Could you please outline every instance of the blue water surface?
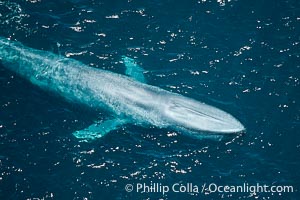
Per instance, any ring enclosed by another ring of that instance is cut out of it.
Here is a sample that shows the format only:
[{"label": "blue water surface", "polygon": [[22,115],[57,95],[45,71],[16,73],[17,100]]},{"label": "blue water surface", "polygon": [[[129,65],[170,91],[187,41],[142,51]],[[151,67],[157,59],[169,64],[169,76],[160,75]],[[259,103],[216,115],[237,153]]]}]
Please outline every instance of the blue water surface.
[{"label": "blue water surface", "polygon": [[[300,65],[300,2],[296,0],[275,1],[267,0],[254,1],[226,0],[178,1],[174,0],[158,1],[143,1],[51,0],[0,0],[0,36],[21,42],[25,45],[37,49],[48,51],[81,61],[89,66],[124,74],[125,69],[121,61],[121,55],[133,56],[145,70],[145,75],[148,83],[217,107],[230,113],[240,120],[246,128],[245,133],[234,136],[225,137],[221,140],[196,139],[172,130],[126,125],[100,139],[86,143],[75,138],[71,133],[88,126],[95,120],[105,118],[108,113],[94,111],[88,108],[68,102],[61,98],[43,91],[0,65],[0,199],[271,199],[299,199],[300,179],[299,85]],[[292,185],[294,192],[256,192],[222,192],[202,191],[202,186],[212,184],[220,185]],[[191,184],[199,187],[199,192],[192,191],[163,193],[159,190],[147,192],[136,191],[139,183],[149,185],[157,184],[171,186],[176,183],[184,185]],[[133,184],[132,193],[125,190],[127,184]]]}]

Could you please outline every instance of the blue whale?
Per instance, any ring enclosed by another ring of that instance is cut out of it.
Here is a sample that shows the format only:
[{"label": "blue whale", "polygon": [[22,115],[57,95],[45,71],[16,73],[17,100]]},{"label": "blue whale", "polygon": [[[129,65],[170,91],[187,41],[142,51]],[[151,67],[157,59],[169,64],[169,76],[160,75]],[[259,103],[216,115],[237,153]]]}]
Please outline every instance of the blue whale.
[{"label": "blue whale", "polygon": [[143,74],[143,69],[132,59],[122,55],[122,61],[126,67],[126,75],[117,74],[112,72],[90,67],[76,60],[45,51],[29,48],[18,42],[1,37],[0,40],[0,59],[4,67],[16,73],[41,88],[55,93],[63,97],[69,101],[83,104],[94,109],[104,109],[111,112],[111,119],[103,121],[97,121],[84,129],[76,131],[72,134],[77,138],[89,140],[99,138],[113,130],[115,130],[128,123],[144,126],[153,125],[160,128],[168,128],[200,138],[203,135],[219,135],[242,132],[245,128],[240,122],[231,115],[219,109],[214,107],[183,96],[145,83],[145,78]]}]

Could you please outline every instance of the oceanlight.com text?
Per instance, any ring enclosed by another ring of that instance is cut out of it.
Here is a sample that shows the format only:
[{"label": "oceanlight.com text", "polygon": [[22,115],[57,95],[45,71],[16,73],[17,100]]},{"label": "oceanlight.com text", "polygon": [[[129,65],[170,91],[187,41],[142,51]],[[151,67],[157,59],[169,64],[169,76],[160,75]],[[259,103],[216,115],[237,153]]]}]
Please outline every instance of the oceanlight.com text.
[{"label": "oceanlight.com text", "polygon": [[294,190],[293,186],[283,185],[272,185],[272,186],[264,184],[260,184],[258,183],[254,185],[250,185],[247,183],[242,184],[244,185],[218,185],[214,183],[212,183],[207,185],[203,183],[203,188],[205,189],[201,192],[207,191],[211,193],[217,192],[222,193],[238,193],[236,192],[245,193],[253,193],[251,194],[258,193],[287,193],[294,192]]}]

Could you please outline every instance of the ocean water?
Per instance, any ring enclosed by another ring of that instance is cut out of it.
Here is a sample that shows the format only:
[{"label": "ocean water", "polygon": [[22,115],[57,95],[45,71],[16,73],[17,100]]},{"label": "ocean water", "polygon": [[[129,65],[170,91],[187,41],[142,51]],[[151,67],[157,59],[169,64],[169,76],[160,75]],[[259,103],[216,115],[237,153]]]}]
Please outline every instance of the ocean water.
[{"label": "ocean water", "polygon": [[[49,51],[78,60],[90,66],[124,74],[124,66],[120,61],[122,55],[134,57],[145,70],[145,75],[148,83],[220,108],[232,114],[241,121],[246,128],[244,133],[234,136],[225,137],[221,140],[195,139],[172,130],[128,125],[110,133],[103,138],[87,143],[74,138],[72,132],[90,125],[95,120],[108,115],[104,112],[99,112],[67,102],[58,97],[43,91],[6,69],[0,63],[0,199],[294,199],[299,199],[300,175],[299,89],[300,61],[300,4],[298,0],[274,1],[210,0],[194,1],[142,1],[132,0],[124,1],[66,0],[62,1],[30,0],[0,0],[0,36],[10,38],[33,48]],[[270,186],[293,186],[293,192],[213,191],[215,186],[254,186],[258,184]],[[162,188],[170,188],[168,192],[162,192]],[[175,183],[175,191],[171,190]]]}]

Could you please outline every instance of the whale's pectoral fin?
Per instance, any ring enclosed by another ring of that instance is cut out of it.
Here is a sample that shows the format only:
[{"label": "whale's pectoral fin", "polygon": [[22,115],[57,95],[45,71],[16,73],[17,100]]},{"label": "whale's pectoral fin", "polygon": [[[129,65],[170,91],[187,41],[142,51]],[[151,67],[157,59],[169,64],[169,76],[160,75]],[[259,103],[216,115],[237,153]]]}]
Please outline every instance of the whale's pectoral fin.
[{"label": "whale's pectoral fin", "polygon": [[73,132],[73,135],[77,138],[79,139],[92,140],[103,137],[105,135],[111,131],[118,129],[118,128],[126,123],[126,120],[118,119],[114,119],[112,120],[108,120],[101,122],[97,122],[84,129]]},{"label": "whale's pectoral fin", "polygon": [[125,70],[126,75],[127,75],[135,79],[136,80],[141,82],[144,83],[146,82],[146,80],[144,76],[144,69],[138,65],[136,61],[133,59],[126,56],[122,56],[122,60],[123,62],[126,67],[126,72]]}]

